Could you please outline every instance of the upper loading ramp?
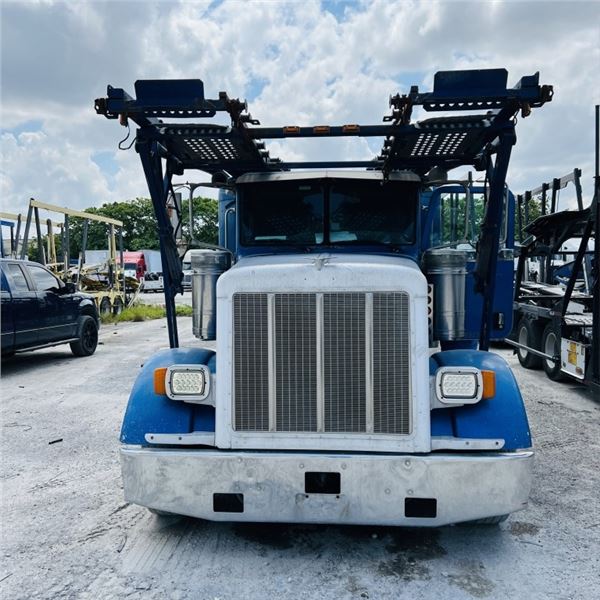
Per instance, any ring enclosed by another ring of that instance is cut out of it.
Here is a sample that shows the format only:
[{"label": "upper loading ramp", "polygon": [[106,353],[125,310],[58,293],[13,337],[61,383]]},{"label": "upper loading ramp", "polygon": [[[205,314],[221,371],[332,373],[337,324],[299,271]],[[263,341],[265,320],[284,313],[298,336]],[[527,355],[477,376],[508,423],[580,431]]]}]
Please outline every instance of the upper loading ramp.
[{"label": "upper loading ramp", "polygon": [[[492,307],[507,169],[515,136],[516,115],[528,116],[533,108],[552,100],[553,86],[539,84],[539,73],[524,77],[512,88],[507,87],[508,72],[504,69],[442,71],[435,74],[433,92],[422,92],[414,85],[407,94],[390,97],[391,113],[378,125],[337,125],[263,127],[248,111],[247,104],[222,92],[214,99],[206,99],[202,80],[140,80],[135,83],[136,99],[121,89],[108,86],[106,98],[95,99],[95,111],[128,127],[130,119],[137,124],[135,146],[142,163],[157,219],[162,258],[166,309],[171,347],[178,345],[174,295],[182,290],[182,270],[168,210],[173,175],[182,175],[186,169],[198,169],[213,175],[214,184],[218,184],[251,172],[268,173],[293,169],[362,168],[380,170],[386,179],[391,171],[410,170],[422,176],[435,168],[445,172],[462,165],[486,171],[487,200],[479,241],[475,273],[476,289],[483,301],[480,348],[487,349],[493,325]],[[329,138],[334,137],[381,137],[384,141],[379,155],[370,161],[344,160],[285,162],[270,156],[263,140],[289,138]],[[420,106],[427,112],[478,113],[436,117],[415,122],[411,120],[413,108]],[[202,124],[202,120],[214,118],[219,111],[229,115],[231,125]],[[194,120],[199,123],[163,122],[164,118]]]},{"label": "upper loading ramp", "polygon": [[[385,171],[409,169],[423,174],[435,166],[448,170],[461,165],[469,165],[479,169],[485,168],[485,155],[494,149],[490,146],[505,126],[513,127],[512,118],[520,109],[526,117],[533,107],[540,106],[552,98],[552,86],[539,86],[539,74],[523,77],[514,88],[507,88],[508,72],[504,69],[465,71],[442,71],[435,75],[433,92],[421,93],[415,85],[406,95],[396,95],[390,98],[391,114],[384,117],[384,125],[367,125],[259,127],[260,123],[249,114],[246,102],[229,98],[226,92],[221,92],[217,99],[205,99],[203,82],[199,80],[140,80],[135,83],[135,100],[122,89],[108,86],[107,97],[95,100],[95,111],[111,119],[120,119],[123,125],[131,118],[139,127],[136,141],[155,140],[163,147],[165,156],[172,158],[174,174],[182,174],[185,169],[197,169],[212,173],[224,171],[235,177],[248,172],[265,172],[305,168],[363,167]],[[371,161],[284,162],[271,157],[263,141],[267,139],[326,137],[354,137],[384,137],[384,143],[379,155]],[[162,119],[207,119],[216,116],[217,112],[229,113],[232,126],[164,123]],[[420,105],[427,112],[486,111],[478,115],[444,116],[411,123],[412,109]]]}]

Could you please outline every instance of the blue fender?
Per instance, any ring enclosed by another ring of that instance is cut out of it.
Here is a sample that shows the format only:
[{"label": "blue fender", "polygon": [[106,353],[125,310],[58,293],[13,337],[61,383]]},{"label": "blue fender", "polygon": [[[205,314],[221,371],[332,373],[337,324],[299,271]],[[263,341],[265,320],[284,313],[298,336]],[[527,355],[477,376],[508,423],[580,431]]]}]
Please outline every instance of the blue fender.
[{"label": "blue fender", "polygon": [[495,371],[496,377],[496,395],[492,398],[483,400],[476,404],[454,408],[434,409],[431,413],[432,435],[441,436],[451,435],[456,437],[482,439],[501,438],[505,440],[504,450],[513,450],[530,448],[532,444],[527,416],[521,394],[513,374],[507,362],[499,355],[489,352],[470,350],[450,350],[434,354],[430,361],[430,374],[434,375],[436,370],[442,366],[471,366],[483,370]]},{"label": "blue fender", "polygon": [[175,348],[161,351],[155,354],[146,362],[137,378],[130,395],[122,426],[120,440],[124,444],[148,445],[144,437],[146,433],[189,433],[193,431],[214,431],[214,407],[187,403],[171,400],[165,395],[154,394],[154,369],[178,364],[206,364],[213,374],[216,369],[216,354],[212,350],[200,348]]}]

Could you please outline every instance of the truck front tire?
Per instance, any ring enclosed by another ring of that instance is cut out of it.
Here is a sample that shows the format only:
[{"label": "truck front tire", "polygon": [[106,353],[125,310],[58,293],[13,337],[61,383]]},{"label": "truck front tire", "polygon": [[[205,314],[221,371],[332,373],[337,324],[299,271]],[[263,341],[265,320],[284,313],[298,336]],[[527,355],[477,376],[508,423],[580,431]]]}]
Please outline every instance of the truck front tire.
[{"label": "truck front tire", "polygon": [[85,314],[80,320],[79,335],[77,341],[71,342],[70,345],[71,350],[75,356],[89,356],[95,353],[98,342],[98,327],[94,318]]}]

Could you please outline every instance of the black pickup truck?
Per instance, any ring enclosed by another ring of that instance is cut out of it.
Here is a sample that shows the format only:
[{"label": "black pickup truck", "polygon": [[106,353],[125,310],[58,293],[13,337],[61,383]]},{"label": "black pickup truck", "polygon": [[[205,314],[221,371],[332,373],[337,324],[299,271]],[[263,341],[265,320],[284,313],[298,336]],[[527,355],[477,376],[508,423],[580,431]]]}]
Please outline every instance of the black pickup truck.
[{"label": "black pickup truck", "polygon": [[98,341],[99,318],[96,306],[92,297],[83,293],[77,292],[73,283],[64,283],[42,265],[32,262],[13,259],[0,259],[1,296],[1,352],[3,357],[11,355],[17,352],[68,343],[76,356],[89,356],[95,352]]}]

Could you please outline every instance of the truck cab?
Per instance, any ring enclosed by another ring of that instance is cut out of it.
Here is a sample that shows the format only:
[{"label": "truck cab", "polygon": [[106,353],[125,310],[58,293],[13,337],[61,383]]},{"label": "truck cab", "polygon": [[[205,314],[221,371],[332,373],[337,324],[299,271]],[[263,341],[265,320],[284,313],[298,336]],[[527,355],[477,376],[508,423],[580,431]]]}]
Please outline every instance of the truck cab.
[{"label": "truck cab", "polygon": [[[137,148],[146,172],[159,226],[171,348],[148,359],[132,390],[121,433],[124,489],[127,500],[156,510],[215,520],[434,526],[465,521],[496,523],[526,506],[531,483],[532,443],[522,398],[509,366],[501,357],[488,351],[490,340],[510,331],[512,272],[510,200],[505,181],[516,115],[551,99],[551,87],[539,86],[537,75],[524,78],[513,88],[506,88],[506,70],[439,72],[432,92],[392,97],[392,114],[379,126],[258,127],[242,103],[223,94],[203,104],[203,82],[136,82],[137,99],[109,86],[109,97],[96,100],[96,110],[109,118],[133,119],[138,125]],[[183,288],[181,266],[166,209],[169,176],[196,168],[212,174],[212,185],[221,187],[220,249],[195,250],[190,257],[195,333],[202,340],[216,340],[216,348],[179,348],[173,298]],[[261,139],[323,136],[383,136],[382,154],[371,161],[284,162],[270,158]],[[209,118],[221,109],[231,114],[232,127],[170,126],[154,119],[173,114],[168,105],[187,117]],[[475,116],[438,117],[414,123],[409,119],[413,105],[432,110],[475,110],[484,102],[493,112]],[[448,171],[465,164],[486,172],[482,185],[448,180]],[[506,281],[503,263],[511,265]]]},{"label": "truck cab", "polygon": [[140,251],[127,251],[123,253],[123,268],[125,276],[137,279],[138,281],[142,281],[147,268],[144,253]]}]

